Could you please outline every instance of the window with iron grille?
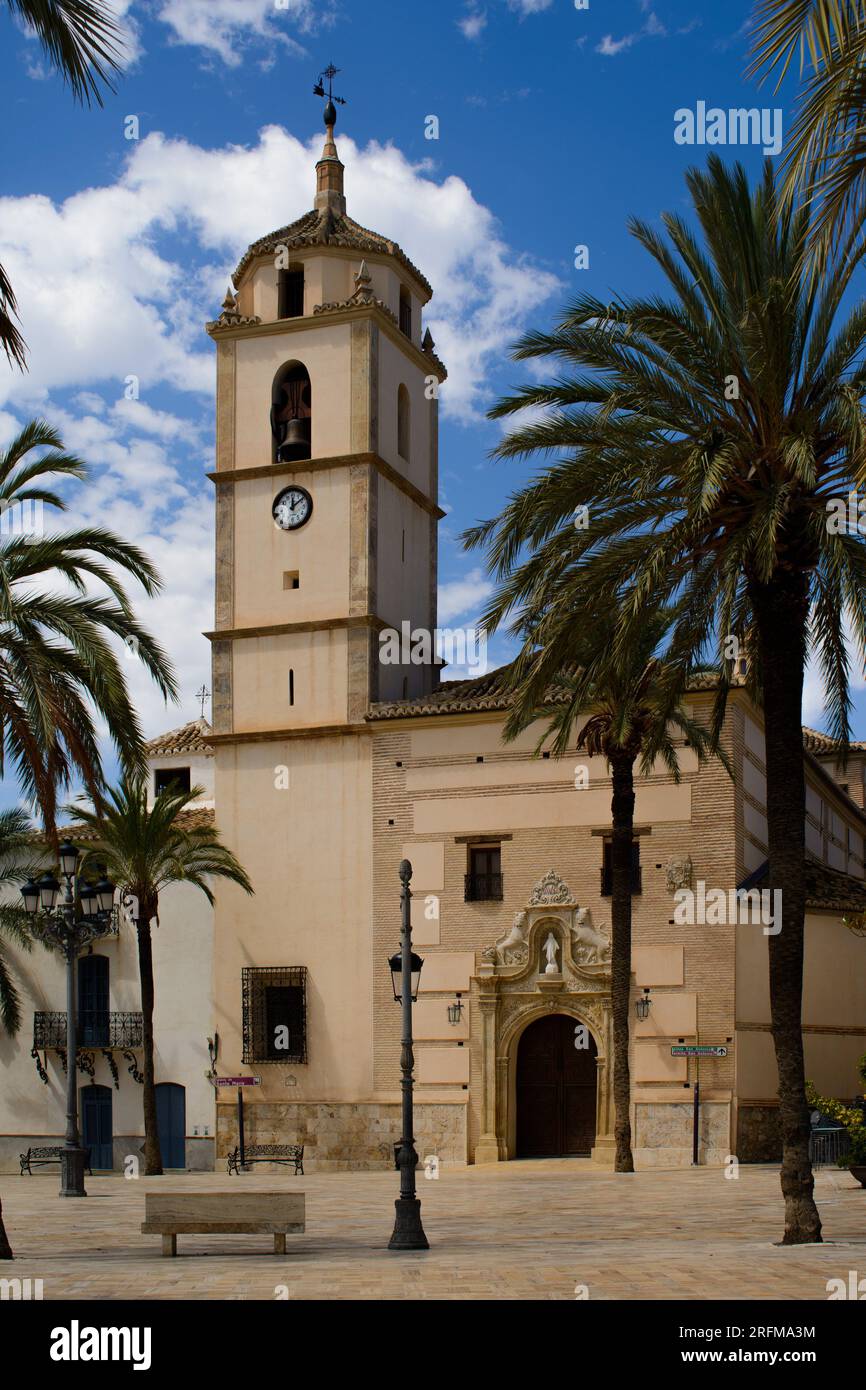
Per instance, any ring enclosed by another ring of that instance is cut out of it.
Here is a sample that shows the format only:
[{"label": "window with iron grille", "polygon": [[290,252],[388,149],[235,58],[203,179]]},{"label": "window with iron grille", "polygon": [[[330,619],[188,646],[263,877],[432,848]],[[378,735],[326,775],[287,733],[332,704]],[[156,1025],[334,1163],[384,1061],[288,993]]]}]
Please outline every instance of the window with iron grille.
[{"label": "window with iron grille", "polygon": [[493,900],[500,901],[503,896],[503,878],[501,870],[501,849],[499,845],[469,848],[468,864],[469,870],[465,877],[464,902]]},{"label": "window with iron grille", "polygon": [[412,307],[411,298],[406,290],[401,290],[399,308],[399,326],[402,333],[411,339],[412,333]]},{"label": "window with iron grille", "polygon": [[[601,870],[601,896],[612,896],[612,841],[609,837],[603,840],[603,864]],[[632,896],[642,894],[642,872],[640,862],[640,839],[635,839],[632,844],[631,889]]]},{"label": "window with iron grille", "polygon": [[304,270],[279,270],[278,275],[278,319],[304,316]]},{"label": "window with iron grille", "polygon": [[242,970],[243,1031],[243,1062],[261,1064],[303,1064],[307,1062],[306,1009],[306,967],[247,967]]}]

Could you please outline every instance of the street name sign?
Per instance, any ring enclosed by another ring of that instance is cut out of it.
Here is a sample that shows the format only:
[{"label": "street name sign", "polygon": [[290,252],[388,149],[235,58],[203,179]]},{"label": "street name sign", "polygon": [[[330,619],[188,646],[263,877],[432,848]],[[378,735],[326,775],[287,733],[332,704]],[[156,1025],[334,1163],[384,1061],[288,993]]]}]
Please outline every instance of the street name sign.
[{"label": "street name sign", "polygon": [[702,1045],[698,1046],[689,1045],[671,1046],[671,1056],[703,1056],[726,1057],[729,1049],[725,1046]]},{"label": "street name sign", "polygon": [[261,1085],[261,1077],[255,1076],[238,1076],[236,1077],[219,1077],[215,1078],[215,1085],[218,1087],[236,1087]]}]

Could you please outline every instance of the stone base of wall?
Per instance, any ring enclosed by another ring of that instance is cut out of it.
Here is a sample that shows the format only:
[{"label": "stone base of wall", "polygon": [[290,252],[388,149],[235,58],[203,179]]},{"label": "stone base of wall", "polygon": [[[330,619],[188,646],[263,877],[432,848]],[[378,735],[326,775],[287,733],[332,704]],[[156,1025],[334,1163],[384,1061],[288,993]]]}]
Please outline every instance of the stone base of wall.
[{"label": "stone base of wall", "polygon": [[[0,1173],[20,1173],[19,1155],[31,1147],[64,1146],[64,1135],[38,1135],[0,1136]],[[214,1136],[206,1136],[193,1136],[186,1139],[186,1171],[214,1171]],[[137,1157],[140,1167],[140,1175],[143,1174],[143,1136],[113,1136],[113,1171],[123,1173],[129,1156]],[[53,1174],[59,1179],[59,1165],[53,1164],[46,1167],[35,1168],[32,1176]]]},{"label": "stone base of wall", "polygon": [[782,1149],[778,1107],[766,1105],[753,1106],[740,1104],[738,1108],[736,1156],[743,1163],[780,1163],[782,1155]]},{"label": "stone base of wall", "polygon": [[[244,1112],[245,1143],[304,1144],[304,1171],[315,1172],[358,1170],[380,1170],[394,1167],[394,1145],[401,1138],[401,1109],[399,1104],[293,1102],[277,1103],[247,1103]],[[415,1140],[420,1164],[427,1155],[437,1155],[441,1163],[463,1164],[467,1163],[466,1106],[416,1102],[414,1113]],[[226,1157],[238,1144],[236,1107],[222,1104],[217,1109],[217,1168],[224,1169]],[[254,1171],[286,1171],[280,1165],[257,1164]]]},{"label": "stone base of wall", "polygon": [[[667,1168],[691,1166],[693,1150],[693,1104],[689,1103],[636,1103],[634,1119],[633,1154],[636,1168]],[[717,1101],[703,1103],[700,1108],[699,1125],[699,1161],[702,1166],[723,1166],[730,1153],[730,1103]]]}]

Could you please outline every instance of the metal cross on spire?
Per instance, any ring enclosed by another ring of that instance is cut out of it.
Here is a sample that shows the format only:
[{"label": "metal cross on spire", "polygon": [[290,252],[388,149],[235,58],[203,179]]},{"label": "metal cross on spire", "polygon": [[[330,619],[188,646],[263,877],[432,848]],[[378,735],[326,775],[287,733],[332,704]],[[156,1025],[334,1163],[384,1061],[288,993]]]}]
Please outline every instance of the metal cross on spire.
[{"label": "metal cross on spire", "polygon": [[201,703],[201,718],[204,719],[204,707],[206,702],[210,697],[210,692],[207,690],[206,685],[203,684],[200,690],[196,692],[196,697]]}]

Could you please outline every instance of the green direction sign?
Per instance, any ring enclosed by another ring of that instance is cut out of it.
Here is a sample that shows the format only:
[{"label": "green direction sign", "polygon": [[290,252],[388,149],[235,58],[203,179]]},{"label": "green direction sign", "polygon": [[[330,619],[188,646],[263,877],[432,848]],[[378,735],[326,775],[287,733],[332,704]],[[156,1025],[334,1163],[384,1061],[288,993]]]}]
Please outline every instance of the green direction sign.
[{"label": "green direction sign", "polygon": [[726,1046],[708,1046],[682,1045],[678,1046],[671,1046],[671,1056],[703,1056],[726,1057],[728,1050]]}]

